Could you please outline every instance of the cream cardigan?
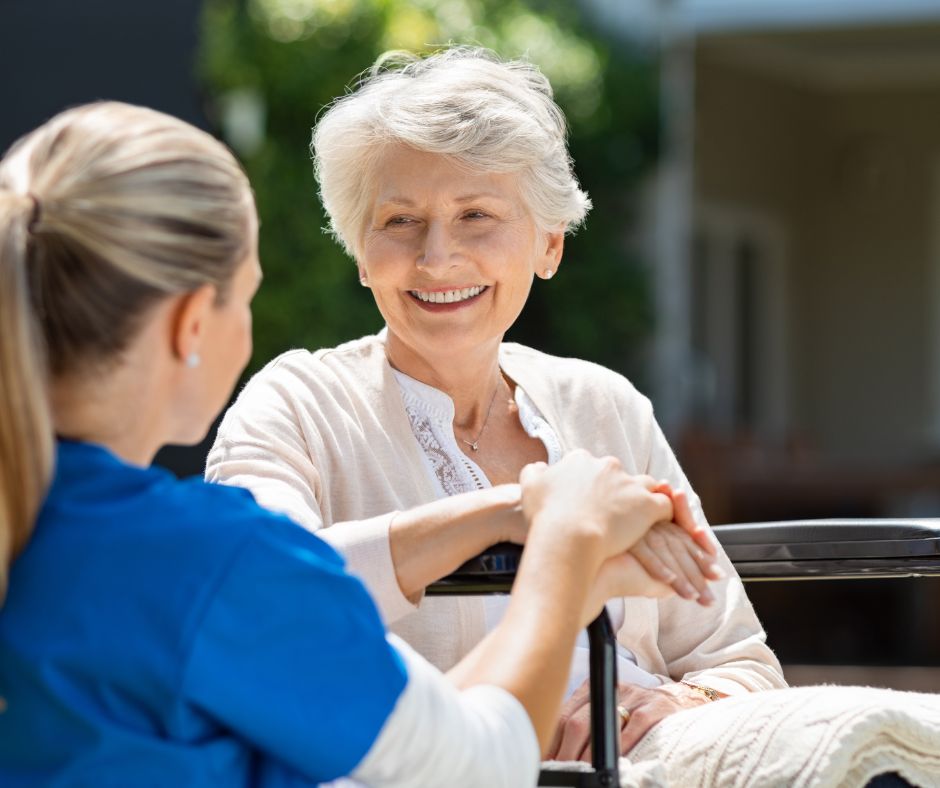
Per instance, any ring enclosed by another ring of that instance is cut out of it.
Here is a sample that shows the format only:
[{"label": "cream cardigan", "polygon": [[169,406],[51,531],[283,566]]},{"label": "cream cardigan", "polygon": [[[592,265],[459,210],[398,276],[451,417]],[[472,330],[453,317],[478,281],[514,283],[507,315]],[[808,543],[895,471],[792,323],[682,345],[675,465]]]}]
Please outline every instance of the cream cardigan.
[{"label": "cream cardigan", "polygon": [[[251,379],[223,420],[207,464],[207,479],[250,488],[261,505],[285,513],[325,539],[345,555],[350,570],[362,576],[391,629],[443,671],[453,666],[484,636],[483,604],[480,598],[424,598],[416,607],[400,592],[391,558],[387,531],[395,513],[437,498],[379,334],[313,353],[297,349],[281,355]],[[629,473],[647,473],[688,491],[695,515],[704,523],[701,508],[653,416],[651,403],[620,375],[585,361],[552,357],[523,346],[503,344],[499,362],[505,374],[522,387],[555,430],[565,451],[581,447],[595,454],[618,456]],[[688,678],[728,694],[786,686],[779,667],[731,563],[721,555],[728,579],[712,585],[719,602],[708,609],[675,597],[666,600],[626,599],[626,621],[617,636],[636,656],[641,667],[666,679]]]}]

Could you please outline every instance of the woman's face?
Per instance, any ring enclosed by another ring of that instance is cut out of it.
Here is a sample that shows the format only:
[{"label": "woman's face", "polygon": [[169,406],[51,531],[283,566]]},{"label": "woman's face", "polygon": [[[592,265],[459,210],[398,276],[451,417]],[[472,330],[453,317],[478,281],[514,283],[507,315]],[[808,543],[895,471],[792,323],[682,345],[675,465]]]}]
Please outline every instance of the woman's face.
[{"label": "woman's face", "polygon": [[542,276],[547,268],[556,269],[561,256],[564,232],[546,233],[538,229],[521,197],[516,175],[469,172],[448,158],[397,145],[388,147],[377,165],[373,202],[368,210],[358,258],[360,276],[372,291],[392,337],[423,357],[444,354],[457,360],[459,353],[491,345],[495,347],[519,315],[527,299],[534,274]]}]

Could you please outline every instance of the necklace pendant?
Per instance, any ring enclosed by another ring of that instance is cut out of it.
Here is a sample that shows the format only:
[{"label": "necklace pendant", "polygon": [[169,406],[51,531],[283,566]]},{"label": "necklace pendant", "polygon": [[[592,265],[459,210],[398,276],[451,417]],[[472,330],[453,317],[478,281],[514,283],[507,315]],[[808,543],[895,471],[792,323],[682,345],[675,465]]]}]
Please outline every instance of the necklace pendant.
[{"label": "necklace pendant", "polygon": [[476,452],[477,450],[478,452],[478,443],[473,441],[470,445],[471,449]]}]

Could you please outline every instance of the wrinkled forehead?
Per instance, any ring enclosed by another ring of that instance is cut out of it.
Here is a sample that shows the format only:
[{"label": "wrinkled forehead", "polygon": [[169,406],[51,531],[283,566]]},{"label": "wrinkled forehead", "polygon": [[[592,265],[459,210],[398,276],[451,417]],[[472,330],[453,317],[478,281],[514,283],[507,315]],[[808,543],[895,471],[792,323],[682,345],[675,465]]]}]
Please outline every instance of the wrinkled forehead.
[{"label": "wrinkled forehead", "polygon": [[398,143],[386,145],[374,163],[368,199],[371,204],[395,202],[407,205],[422,199],[434,198],[457,202],[482,198],[507,200],[515,202],[521,200],[521,173],[476,167],[461,157],[420,150]]}]

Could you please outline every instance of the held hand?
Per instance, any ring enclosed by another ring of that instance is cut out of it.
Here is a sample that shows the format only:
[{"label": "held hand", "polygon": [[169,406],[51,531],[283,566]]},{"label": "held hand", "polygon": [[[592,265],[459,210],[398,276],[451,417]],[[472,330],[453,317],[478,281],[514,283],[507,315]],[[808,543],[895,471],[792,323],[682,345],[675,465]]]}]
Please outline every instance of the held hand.
[{"label": "held hand", "polygon": [[596,576],[580,624],[585,627],[596,618],[608,600],[618,597],[636,597],[663,598],[677,593],[672,586],[653,576],[636,558],[631,551],[614,556],[606,560],[602,565]]},{"label": "held hand", "polygon": [[627,474],[617,459],[612,457],[596,458],[582,450],[575,450],[551,467],[539,462],[525,467],[520,476],[523,514],[530,523],[540,522],[542,528],[552,530],[556,524],[564,524],[569,534],[595,540],[601,551],[601,558],[609,558],[630,549],[656,522],[672,520],[674,507],[668,495],[653,490],[659,483],[648,477],[634,477]]},{"label": "held hand", "polygon": [[669,496],[672,500],[674,505],[674,522],[686,532],[708,556],[717,556],[717,541],[708,528],[699,524],[695,519],[688,501],[687,493],[680,491],[673,491],[669,483],[665,481],[660,481],[653,487],[653,491],[662,493]]},{"label": "held hand", "polygon": [[[664,598],[676,593],[687,599],[694,599],[704,606],[712,605],[716,599],[708,587],[708,581],[724,578],[724,573],[711,557],[705,554],[685,531],[673,523],[657,523],[627,552],[607,559],[601,567],[593,584],[582,624],[586,626],[599,613],[602,606],[611,598],[635,596],[653,598]],[[676,495],[676,508],[685,505],[684,498]]]},{"label": "held hand", "polygon": [[[626,719],[621,719],[621,753],[626,755],[655,724],[671,714],[709,702],[707,698],[697,691],[680,683],[671,683],[658,688],[645,688],[634,685],[621,685],[618,689],[618,706],[626,712]],[[546,755],[546,759],[564,761],[579,760],[591,762],[590,735],[590,703],[589,682],[585,681],[563,705],[553,741]]]},{"label": "held hand", "polygon": [[[725,577],[714,558],[717,552],[716,543],[708,529],[695,521],[685,492],[673,492],[668,483],[646,476],[628,477],[613,458],[598,460],[583,452],[573,452],[550,470],[543,462],[526,467],[521,478],[523,493],[523,511],[531,518],[533,508],[553,506],[555,516],[572,518],[597,516],[598,507],[607,504],[606,515],[611,516],[629,500],[627,495],[614,499],[597,498],[604,492],[594,492],[575,513],[563,507],[578,503],[576,483],[607,482],[610,491],[611,477],[621,476],[619,485],[632,485],[634,495],[641,491],[668,496],[673,503],[672,516],[674,522],[658,522],[646,531],[630,549],[634,562],[621,558],[611,558],[595,583],[588,611],[596,612],[606,599],[597,600],[598,594],[657,597],[667,596],[669,592],[662,584],[668,584],[679,596],[708,606],[715,601],[707,582]],[[580,475],[566,475],[559,488],[549,486],[564,462],[580,470]],[[621,515],[628,520],[636,518],[635,508],[621,508]],[[592,461],[598,477],[591,477],[589,468]],[[628,489],[620,486],[620,494]]]},{"label": "held hand", "polygon": [[[658,523],[629,551],[652,578],[668,584],[683,598],[696,601],[705,606],[714,603],[715,599],[708,587],[708,581],[722,579],[725,575],[715,561],[713,539],[706,529],[698,527],[692,517],[685,493],[672,493],[676,521],[686,523],[691,521],[693,528],[681,527],[675,523]],[[713,553],[707,553],[701,545],[706,542]]]}]

